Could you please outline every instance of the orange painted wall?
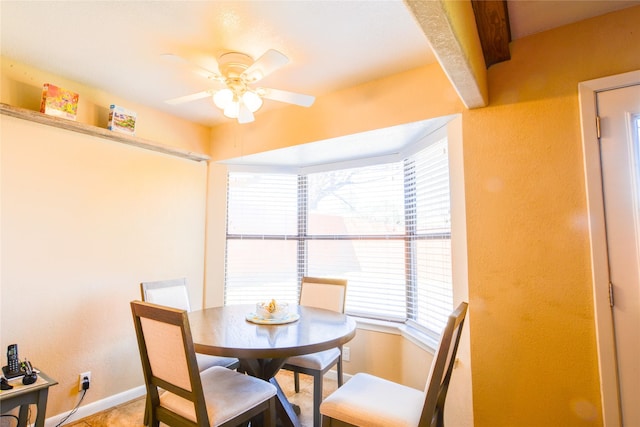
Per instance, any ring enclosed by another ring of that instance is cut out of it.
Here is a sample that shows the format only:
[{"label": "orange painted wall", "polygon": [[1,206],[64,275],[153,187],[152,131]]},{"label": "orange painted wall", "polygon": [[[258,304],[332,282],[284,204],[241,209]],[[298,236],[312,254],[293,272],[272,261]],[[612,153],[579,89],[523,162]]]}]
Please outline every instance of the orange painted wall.
[{"label": "orange painted wall", "polygon": [[247,125],[240,125],[234,122],[213,128],[210,153],[213,161],[233,158],[265,151],[397,125],[460,112],[464,107],[443,71],[437,64],[427,66],[317,98],[313,106],[309,109],[293,106],[270,111],[259,115],[255,122]]},{"label": "orange painted wall", "polygon": [[516,41],[511,44],[512,60],[489,68],[490,107],[463,113],[464,150],[467,205],[472,363],[475,426],[571,426],[602,425],[590,263],[582,147],[577,87],[579,82],[640,69],[640,6]]},{"label": "orange painted wall", "polygon": [[439,66],[429,66],[319,98],[309,111],[293,107],[263,114],[254,124],[243,127],[231,124],[212,129],[211,155],[214,161],[463,111],[464,167],[468,240],[471,359],[475,426],[484,427],[602,425],[602,420],[587,228],[586,205],[577,86],[582,81],[640,69],[640,6],[514,41],[511,45],[512,60],[494,65],[488,71],[489,107],[465,111]]},{"label": "orange painted wall", "polygon": [[[46,417],[51,417],[71,411],[78,401],[78,373],[92,371],[91,387],[82,404],[81,414],[138,397],[144,390],[140,361],[128,303],[140,298],[139,283],[145,280],[158,280],[169,277],[187,277],[192,307],[202,306],[202,287],[204,271],[204,247],[207,164],[4,115],[0,115],[0,330],[1,348],[17,342],[21,358],[27,358],[59,383],[49,392]],[[43,82],[51,82],[78,92],[80,96],[77,122],[106,128],[110,102],[133,108],[139,115],[137,136],[182,149],[205,153],[208,145],[209,129],[121,99],[101,91],[2,57],[0,72],[0,101],[10,105],[38,111]]]}]

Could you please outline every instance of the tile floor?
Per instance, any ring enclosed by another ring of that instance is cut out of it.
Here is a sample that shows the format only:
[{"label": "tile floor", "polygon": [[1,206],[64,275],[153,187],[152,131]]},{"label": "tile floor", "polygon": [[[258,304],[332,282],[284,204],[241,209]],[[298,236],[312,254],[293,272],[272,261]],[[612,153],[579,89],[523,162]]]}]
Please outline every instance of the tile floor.
[{"label": "tile floor", "polygon": [[[143,423],[144,401],[143,397],[135,400],[115,407],[86,418],[79,420],[70,420],[63,426],[72,427],[110,427],[114,426],[123,427],[142,427]],[[295,404],[299,405],[301,409],[300,420],[303,427],[313,427],[312,401],[313,385],[313,381],[312,377],[304,375],[300,375],[300,393],[296,394],[294,390],[292,373],[285,371],[281,371],[277,376],[278,381],[290,401]],[[325,396],[329,394],[337,388],[337,383],[335,379],[325,378],[323,387]]]}]

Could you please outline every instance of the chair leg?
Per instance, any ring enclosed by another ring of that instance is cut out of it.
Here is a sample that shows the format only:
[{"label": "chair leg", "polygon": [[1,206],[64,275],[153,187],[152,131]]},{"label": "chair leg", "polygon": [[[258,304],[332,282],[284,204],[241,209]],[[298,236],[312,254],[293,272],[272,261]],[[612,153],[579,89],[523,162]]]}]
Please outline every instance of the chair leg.
[{"label": "chair leg", "polygon": [[154,414],[152,414],[152,409],[150,409],[149,412],[149,417],[147,427],[159,427],[160,425],[160,421],[156,418]]},{"label": "chair leg", "polygon": [[320,372],[319,374],[313,376],[314,391],[313,389],[313,427],[321,427],[321,421],[320,406],[322,401],[323,395],[323,376]]},{"label": "chair leg", "polygon": [[443,418],[444,412],[443,408],[436,408],[436,418],[437,416],[436,425],[438,427],[444,427],[444,416]]},{"label": "chair leg", "polygon": [[343,372],[342,355],[340,355],[338,359],[337,366],[337,377],[338,387],[341,387],[343,384]]},{"label": "chair leg", "polygon": [[146,426],[150,426],[150,415],[149,402],[145,397],[145,408],[144,413],[143,424]]},{"label": "chair leg", "polygon": [[269,403],[268,408],[264,413],[264,427],[276,427],[276,414],[275,397],[274,397],[269,400]]},{"label": "chair leg", "polygon": [[299,373],[296,371],[294,371],[294,388],[296,393],[299,393],[300,389],[300,382]]}]

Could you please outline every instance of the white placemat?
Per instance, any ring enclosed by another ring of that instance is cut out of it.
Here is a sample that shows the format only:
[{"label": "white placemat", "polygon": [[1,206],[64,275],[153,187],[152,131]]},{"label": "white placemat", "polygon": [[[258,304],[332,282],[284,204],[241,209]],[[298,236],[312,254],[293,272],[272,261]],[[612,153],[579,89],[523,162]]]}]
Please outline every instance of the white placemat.
[{"label": "white placemat", "polygon": [[278,319],[268,318],[264,318],[259,316],[255,313],[248,313],[245,319],[253,323],[260,324],[274,325],[290,323],[298,320],[301,316],[297,313],[288,313],[285,317]]}]

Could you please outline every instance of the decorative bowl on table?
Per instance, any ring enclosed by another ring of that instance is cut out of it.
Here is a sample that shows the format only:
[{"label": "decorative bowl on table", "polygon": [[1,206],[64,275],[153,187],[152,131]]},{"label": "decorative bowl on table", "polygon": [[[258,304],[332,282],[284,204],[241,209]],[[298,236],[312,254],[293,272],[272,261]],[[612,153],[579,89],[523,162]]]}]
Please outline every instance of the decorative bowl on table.
[{"label": "decorative bowl on table", "polygon": [[259,318],[266,319],[275,319],[273,320],[284,319],[289,313],[289,307],[287,303],[277,302],[273,299],[269,302],[264,302],[256,303],[256,314]]}]

